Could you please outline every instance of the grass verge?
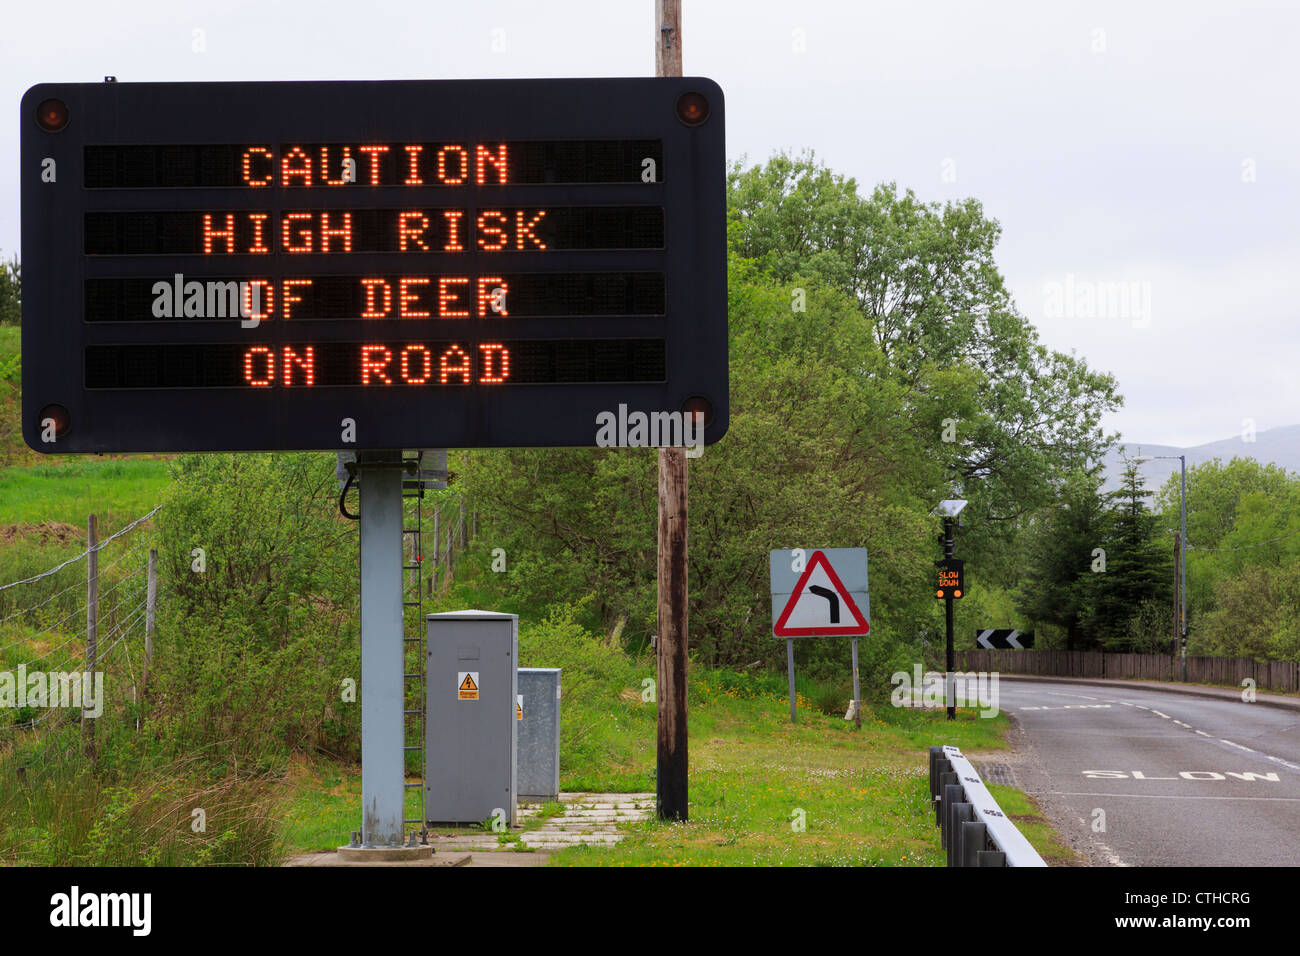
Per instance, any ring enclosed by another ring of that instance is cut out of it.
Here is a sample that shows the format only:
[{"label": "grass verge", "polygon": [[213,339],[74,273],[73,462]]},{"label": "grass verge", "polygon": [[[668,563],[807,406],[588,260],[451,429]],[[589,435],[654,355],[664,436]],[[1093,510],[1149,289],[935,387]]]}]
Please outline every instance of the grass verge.
[{"label": "grass verge", "polygon": [[1049,866],[1064,865],[1081,865],[1081,858],[1062,841],[1059,834],[1042,813],[1036,802],[1029,796],[1015,787],[997,784],[987,783],[987,788],[1002,810],[1020,831]]},{"label": "grass verge", "polygon": [[[800,709],[798,724],[789,723],[787,702],[773,695],[742,696],[719,688],[728,674],[698,670],[692,683],[690,821],[683,824],[648,822],[630,827],[626,840],[612,848],[573,847],[552,854],[550,865],[669,866],[752,865],[943,865],[943,856],[928,799],[926,747],[941,740],[969,749],[999,750],[1007,718],[982,719],[964,710],[951,725],[937,712],[887,710],[867,713],[861,731],[848,721]],[[616,696],[603,714],[586,714],[583,722],[605,725],[584,737],[587,766],[568,760],[563,777],[565,790],[654,791],[654,704]],[[358,824],[361,802],[359,771],[320,761],[290,773],[285,841],[291,853],[337,848]],[[611,753],[625,764],[621,771],[602,764],[618,736],[624,745]],[[1033,838],[1050,839],[1050,828],[1043,821]],[[573,786],[594,781],[617,785],[606,787]],[[419,816],[411,794],[407,816]]]},{"label": "grass verge", "polygon": [[0,469],[0,525],[29,525],[68,524],[84,532],[88,507],[93,507],[100,519],[100,526],[108,533],[146,513],[159,503],[169,482],[167,459],[157,457],[99,459],[95,457],[61,458],[40,464]]}]

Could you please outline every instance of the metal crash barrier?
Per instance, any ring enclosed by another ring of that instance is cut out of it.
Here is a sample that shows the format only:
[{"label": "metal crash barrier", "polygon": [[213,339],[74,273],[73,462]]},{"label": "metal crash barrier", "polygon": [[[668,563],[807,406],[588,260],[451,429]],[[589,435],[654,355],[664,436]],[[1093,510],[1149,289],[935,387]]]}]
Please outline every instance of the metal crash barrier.
[{"label": "metal crash barrier", "polygon": [[941,845],[947,851],[947,866],[1041,867],[1047,865],[1026,839],[1000,809],[970,762],[953,746],[932,746],[929,752],[929,776],[930,792],[941,834]]}]

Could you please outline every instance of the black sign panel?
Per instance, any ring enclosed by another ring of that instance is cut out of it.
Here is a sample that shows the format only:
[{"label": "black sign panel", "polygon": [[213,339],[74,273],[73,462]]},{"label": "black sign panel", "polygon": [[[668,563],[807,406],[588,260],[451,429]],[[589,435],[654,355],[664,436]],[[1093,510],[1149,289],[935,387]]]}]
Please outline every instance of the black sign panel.
[{"label": "black sign panel", "polygon": [[1034,645],[1034,631],[1022,632],[1015,629],[988,629],[976,630],[976,643],[978,647],[989,649],[1032,649]]},{"label": "black sign panel", "polygon": [[937,576],[936,599],[960,599],[965,594],[964,575],[964,560],[960,559],[950,558],[936,562]]},{"label": "black sign panel", "polygon": [[43,453],[603,445],[601,423],[628,420],[704,412],[704,442],[720,439],[728,424],[724,107],[721,89],[705,78],[654,79],[37,85],[22,100],[23,430],[27,444]]}]

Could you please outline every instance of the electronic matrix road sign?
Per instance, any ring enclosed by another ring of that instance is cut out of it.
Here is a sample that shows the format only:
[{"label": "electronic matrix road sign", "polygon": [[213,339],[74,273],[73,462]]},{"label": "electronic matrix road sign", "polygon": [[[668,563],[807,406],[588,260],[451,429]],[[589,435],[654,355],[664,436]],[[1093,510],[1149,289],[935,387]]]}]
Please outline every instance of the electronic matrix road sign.
[{"label": "electronic matrix road sign", "polygon": [[935,562],[938,573],[936,593],[936,599],[961,599],[965,591],[964,580],[964,559],[948,558]]},{"label": "electronic matrix road sign", "polygon": [[[600,414],[703,415],[706,443],[720,438],[728,424],[724,105],[720,87],[700,77],[644,79],[37,85],[22,100],[23,434],[30,446],[44,452],[87,452],[596,445]],[[653,444],[685,444],[671,428]]]}]

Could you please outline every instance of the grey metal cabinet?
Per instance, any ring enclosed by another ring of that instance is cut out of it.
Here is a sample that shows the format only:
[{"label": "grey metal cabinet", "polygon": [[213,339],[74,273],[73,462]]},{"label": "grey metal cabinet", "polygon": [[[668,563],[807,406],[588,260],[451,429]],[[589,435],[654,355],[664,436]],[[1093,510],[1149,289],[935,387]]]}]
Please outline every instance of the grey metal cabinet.
[{"label": "grey metal cabinet", "polygon": [[518,673],[518,692],[521,705],[517,713],[519,726],[517,756],[517,782],[520,800],[557,800],[559,795],[560,764],[559,760],[560,744],[561,668],[519,668]]},{"label": "grey metal cabinet", "polygon": [[503,809],[507,826],[516,823],[517,669],[518,615],[473,610],[427,615],[426,819],[431,823],[472,823],[485,821]]}]

